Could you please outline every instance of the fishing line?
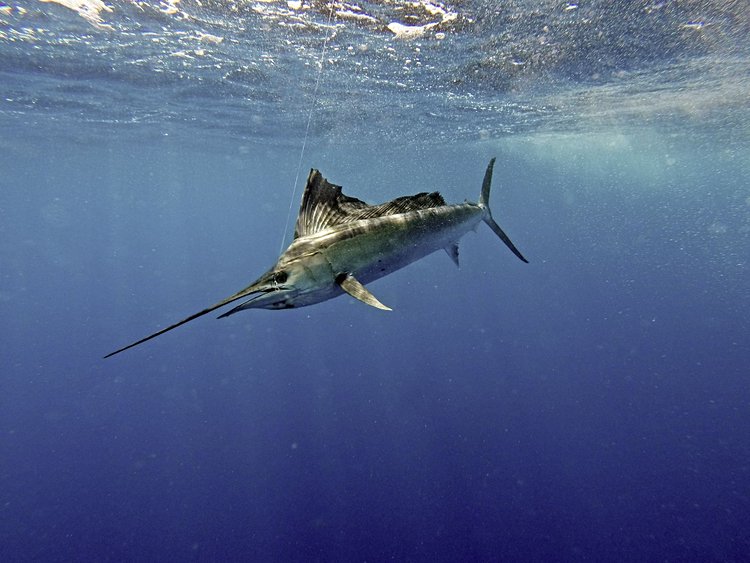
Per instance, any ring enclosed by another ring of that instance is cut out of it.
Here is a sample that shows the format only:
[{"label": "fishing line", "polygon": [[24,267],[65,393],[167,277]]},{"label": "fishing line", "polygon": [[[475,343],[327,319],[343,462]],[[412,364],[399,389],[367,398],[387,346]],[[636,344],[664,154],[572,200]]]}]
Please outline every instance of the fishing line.
[{"label": "fishing line", "polygon": [[[315,84],[312,101],[308,115],[303,142],[300,154],[288,211],[279,252],[280,254],[284,251],[286,237],[297,190],[298,182],[309,133],[312,118],[317,101],[317,97],[320,81],[323,73],[325,56],[328,41],[334,36],[336,30],[332,30],[331,34],[326,33],[322,47],[320,59],[318,64],[319,70]],[[330,27],[333,14],[334,2],[329,2],[329,12],[326,27]]]}]

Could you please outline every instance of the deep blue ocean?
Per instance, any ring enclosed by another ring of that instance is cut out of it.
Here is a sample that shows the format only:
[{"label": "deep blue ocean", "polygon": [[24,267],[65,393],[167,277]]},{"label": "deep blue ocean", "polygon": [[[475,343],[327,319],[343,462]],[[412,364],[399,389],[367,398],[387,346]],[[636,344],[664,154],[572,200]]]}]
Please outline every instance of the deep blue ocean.
[{"label": "deep blue ocean", "polygon": [[[748,561],[750,554],[750,14],[746,2],[663,2],[327,1],[2,1],[0,9],[0,561]],[[477,200],[487,161],[497,156],[491,202],[494,217],[531,263],[518,261],[484,224],[460,240],[460,269],[441,251],[368,286],[393,312],[375,310],[346,295],[314,306],[284,311],[252,310],[215,321],[220,310],[107,360],[103,355],[217,302],[246,286],[272,265],[291,235],[306,175],[313,166],[350,195],[374,204],[421,191],[440,191],[449,203]]]}]

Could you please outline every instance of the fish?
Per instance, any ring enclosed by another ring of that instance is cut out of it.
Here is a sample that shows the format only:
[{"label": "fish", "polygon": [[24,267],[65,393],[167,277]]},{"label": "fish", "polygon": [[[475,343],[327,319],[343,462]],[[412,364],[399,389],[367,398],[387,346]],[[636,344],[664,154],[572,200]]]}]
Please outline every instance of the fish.
[{"label": "fish", "polygon": [[108,358],[148,341],[200,317],[239,300],[246,299],[217,318],[224,318],[247,309],[288,309],[312,305],[346,294],[370,306],[383,310],[390,311],[365,285],[394,272],[442,248],[458,267],[458,242],[462,236],[484,222],[521,262],[529,263],[493,218],[489,205],[489,200],[495,157],[487,165],[478,201],[448,205],[438,192],[426,192],[400,197],[378,205],[370,205],[356,198],[345,195],[341,186],[328,182],[316,168],[310,170],[295,226],[294,239],[272,267],[247,287],[203,310],[104,356]]}]

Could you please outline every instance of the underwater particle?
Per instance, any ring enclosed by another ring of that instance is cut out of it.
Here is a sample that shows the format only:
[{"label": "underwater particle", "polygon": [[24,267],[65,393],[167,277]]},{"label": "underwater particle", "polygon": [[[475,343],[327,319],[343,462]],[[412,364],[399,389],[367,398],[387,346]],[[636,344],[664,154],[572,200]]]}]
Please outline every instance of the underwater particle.
[{"label": "underwater particle", "polygon": [[54,198],[54,200],[41,208],[40,213],[43,221],[49,226],[55,228],[63,228],[68,227],[71,223],[72,219],[68,211],[64,206],[59,198]]},{"label": "underwater particle", "polygon": [[709,226],[708,231],[712,234],[726,234],[729,230],[727,225],[719,221],[716,221]]}]

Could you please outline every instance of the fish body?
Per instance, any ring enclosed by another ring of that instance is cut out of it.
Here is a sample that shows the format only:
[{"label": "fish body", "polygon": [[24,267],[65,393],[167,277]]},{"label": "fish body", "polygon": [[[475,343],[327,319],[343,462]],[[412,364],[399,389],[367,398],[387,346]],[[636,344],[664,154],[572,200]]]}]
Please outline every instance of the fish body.
[{"label": "fish body", "polygon": [[267,293],[236,308],[236,312],[248,308],[286,308],[306,306],[328,300],[345,292],[337,281],[339,275],[346,272],[364,285],[396,271],[436,251],[452,245],[464,234],[473,229],[481,222],[484,212],[477,204],[466,203],[459,205],[443,206],[371,219],[363,219],[341,226],[332,227],[308,236],[295,239],[271,271],[287,273],[287,293],[281,301],[275,293]]},{"label": "fish body", "polygon": [[474,229],[482,222],[486,223],[520,260],[527,261],[493,219],[488,202],[495,159],[491,159],[486,170],[479,201],[448,205],[437,192],[404,196],[379,205],[371,205],[343,194],[341,186],[329,183],[318,170],[312,169],[308,178],[296,224],[294,240],[271,268],[246,288],[207,308],[144,338],[108,354],[106,358],[133,347],[224,306],[245,298],[243,302],[219,317],[226,317],[242,310],[257,308],[278,309],[302,307],[328,300],[346,293],[367,304],[383,310],[390,310],[364,286],[440,249],[445,249],[453,261],[458,265],[458,241],[465,234]]}]

